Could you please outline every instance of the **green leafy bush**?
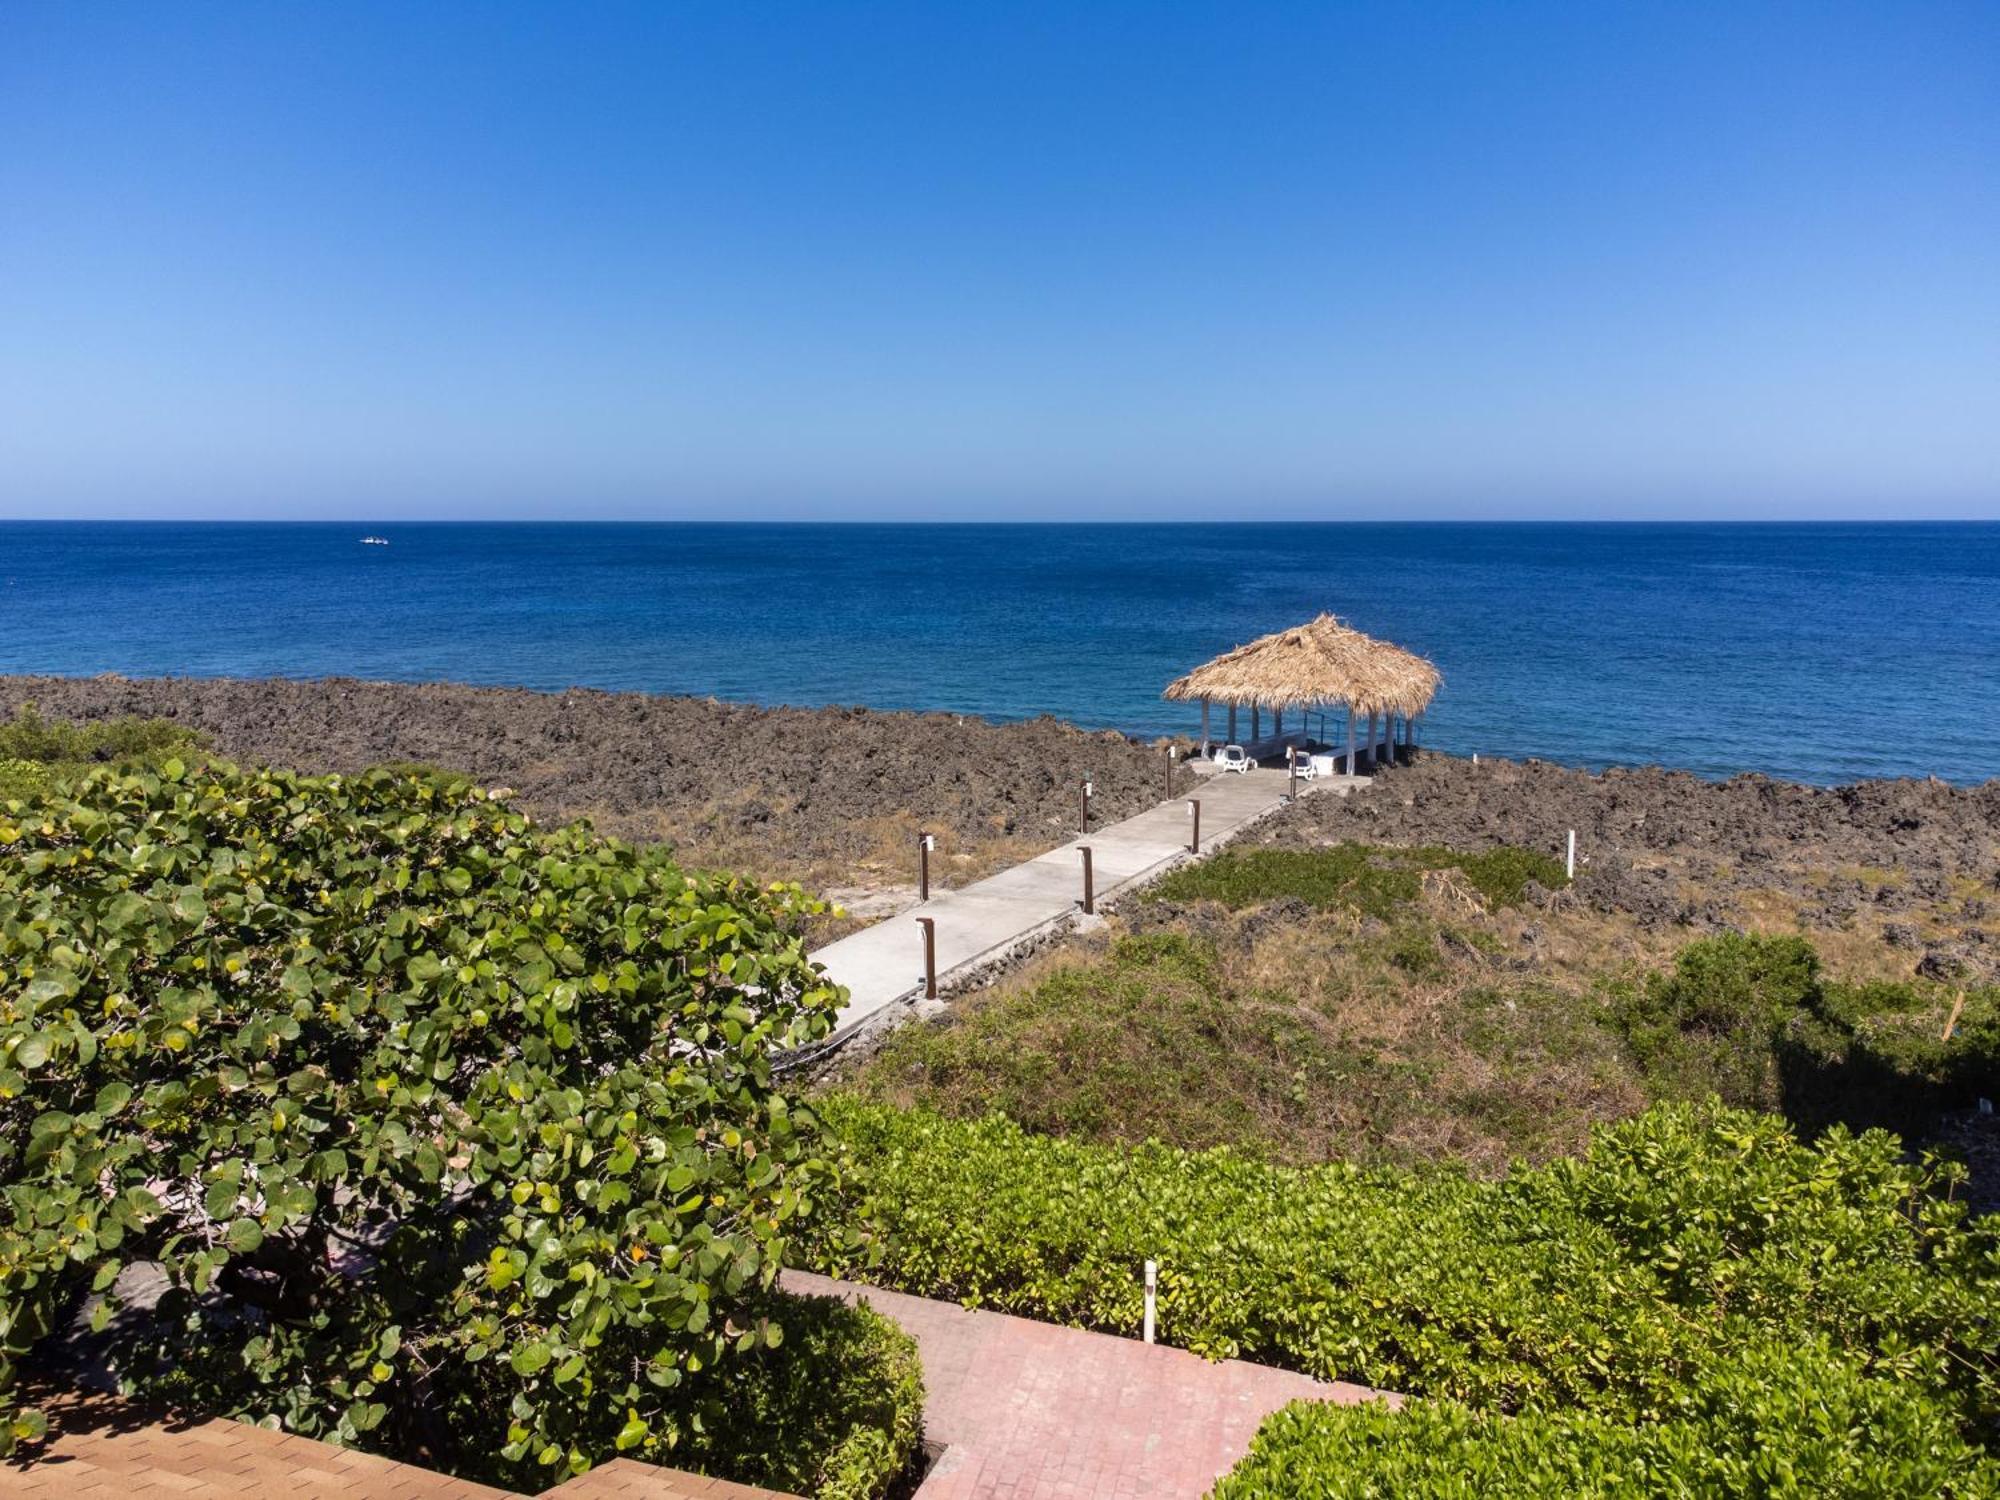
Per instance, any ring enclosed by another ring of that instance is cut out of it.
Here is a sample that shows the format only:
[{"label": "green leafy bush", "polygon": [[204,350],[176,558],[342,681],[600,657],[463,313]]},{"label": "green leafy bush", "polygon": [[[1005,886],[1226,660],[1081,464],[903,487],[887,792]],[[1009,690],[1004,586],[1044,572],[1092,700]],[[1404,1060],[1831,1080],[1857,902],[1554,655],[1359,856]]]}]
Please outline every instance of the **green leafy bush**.
[{"label": "green leafy bush", "polygon": [[1817,952],[1803,937],[1769,937],[1730,932],[1693,942],[1679,952],[1672,973],[1653,976],[1617,1010],[1617,1019],[1639,1063],[1652,1078],[1670,1080],[1677,1092],[1698,1096],[1713,1092],[1733,1104],[1772,1110],[1781,1104],[1773,1043],[1784,1024],[1803,1010],[1820,985]]},{"label": "green leafy bush", "polygon": [[1797,936],[1756,936],[1730,932],[1698,940],[1681,950],[1673,969],[1617,996],[1611,1014],[1654,1093],[1685,1098],[1715,1093],[1733,1105],[1779,1110],[1808,1130],[1837,1121],[1917,1132],[1929,1129],[1942,1111],[1969,1107],[2000,1073],[2000,990],[1971,989],[1949,1039],[1943,1026],[1957,992],[1945,986],[1879,982],[1848,986],[1825,978],[1811,943]]},{"label": "green leafy bush", "polygon": [[1509,1418],[1446,1401],[1417,1402],[1399,1413],[1379,1404],[1345,1408],[1322,1403],[1294,1403],[1265,1421],[1244,1460],[1214,1488],[1212,1500],[1372,1500],[1384,1496],[1450,1500],[1686,1497],[1931,1497],[1964,1500],[2000,1495],[2000,1469],[1957,1431],[1947,1410],[1921,1392],[1864,1375],[1836,1349],[1816,1340],[1800,1346],[1762,1345],[1714,1364],[1685,1407],[1659,1422],[1636,1424],[1597,1411],[1536,1411]]},{"label": "green leafy bush", "polygon": [[0,758],[0,802],[34,797],[48,789],[54,779],[49,765],[43,762],[19,757]]},{"label": "green leafy bush", "polygon": [[864,1304],[852,1307],[836,1299],[784,1297],[768,1314],[785,1331],[781,1348],[757,1348],[707,1377],[693,1405],[702,1421],[670,1455],[674,1466],[718,1473],[735,1480],[827,1500],[874,1500],[911,1466],[921,1440],[924,1388],[916,1341]]},{"label": "green leafy bush", "polygon": [[1031,1136],[1001,1117],[962,1123],[835,1098],[822,1113],[853,1149],[858,1171],[845,1185],[849,1216],[880,1218],[879,1265],[858,1247],[808,1229],[804,1247],[822,1270],[1074,1325],[1130,1334],[1141,1326],[1143,1260],[1160,1262],[1162,1338],[1214,1357],[1237,1356],[1404,1392],[1455,1397],[1489,1410],[1582,1404],[1645,1420],[1673,1414],[1731,1349],[1764,1336],[1829,1339],[1879,1376],[1940,1393],[1976,1428],[2000,1415],[2000,1243],[1991,1229],[1967,1225],[1961,1208],[1932,1196],[1937,1176],[1902,1161],[1893,1137],[1832,1131],[1815,1147],[1800,1145],[1781,1120],[1715,1107],[1666,1106],[1596,1134],[1588,1154],[1488,1184],[1439,1173],[1269,1166],[1224,1150],[1192,1154],[1154,1145],[1126,1151]]},{"label": "green leafy bush", "polygon": [[1346,906],[1385,919],[1420,896],[1425,871],[1453,870],[1494,907],[1520,903],[1531,881],[1553,890],[1567,883],[1561,862],[1533,851],[1508,847],[1468,853],[1434,846],[1399,848],[1350,843],[1322,848],[1302,849],[1266,847],[1225,850],[1205,860],[1176,869],[1153,887],[1147,899],[1180,902],[1214,899],[1234,908],[1285,899],[1299,899],[1320,907]]},{"label": "green leafy bush", "polygon": [[126,717],[83,724],[44,720],[33,704],[23,704],[11,721],[0,722],[0,802],[37,797],[67,780],[106,764],[129,770],[154,767],[171,755],[189,756],[205,747],[206,739],[198,733],[172,720]]},{"label": "green leafy bush", "polygon": [[770,1053],[825,1034],[840,996],[808,962],[796,928],[820,907],[786,886],[760,890],[569,828],[546,832],[474,789],[375,773],[351,779],[186,768],[170,759],[158,775],[93,774],[66,798],[0,819],[0,1432],[32,1439],[39,1419],[7,1402],[17,1363],[94,1288],[99,1328],[110,1324],[121,1269],[152,1261],[171,1283],[155,1314],[109,1326],[119,1370],[155,1394],[534,1488],[615,1452],[663,1456],[684,1434],[681,1383],[781,1335],[761,1307],[799,1222],[839,1178],[814,1116],[772,1087]]},{"label": "green leafy bush", "polygon": [[34,704],[23,704],[10,721],[0,722],[0,765],[58,767],[68,772],[96,765],[139,766],[206,747],[204,736],[174,720],[131,716],[86,723],[44,720]]}]

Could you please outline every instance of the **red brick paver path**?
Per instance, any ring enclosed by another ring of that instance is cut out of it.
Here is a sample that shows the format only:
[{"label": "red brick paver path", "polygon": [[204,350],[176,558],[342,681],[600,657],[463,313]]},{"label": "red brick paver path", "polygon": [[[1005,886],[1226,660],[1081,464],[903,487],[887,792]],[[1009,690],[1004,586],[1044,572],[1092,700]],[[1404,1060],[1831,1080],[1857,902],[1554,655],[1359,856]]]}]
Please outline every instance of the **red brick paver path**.
[{"label": "red brick paver path", "polygon": [[[0,1462],[0,1497],[39,1500],[290,1500],[519,1500],[507,1492],[383,1458],[231,1420],[169,1421],[128,1403],[80,1393],[54,1400],[51,1442],[33,1461]],[[555,1500],[793,1500],[764,1490],[619,1459],[543,1493]]]},{"label": "red brick paver path", "polygon": [[1091,1497],[1142,1500],[1197,1500],[1242,1457],[1263,1417],[1294,1399],[1319,1399],[1345,1403],[1394,1398],[1354,1384],[1322,1382],[1294,1373],[1238,1361],[1210,1362],[1188,1352],[788,1271],[783,1282],[789,1291],[864,1299],[918,1340],[926,1379],[925,1434],[927,1442],[948,1449],[920,1490],[921,1500],[1087,1500]]}]

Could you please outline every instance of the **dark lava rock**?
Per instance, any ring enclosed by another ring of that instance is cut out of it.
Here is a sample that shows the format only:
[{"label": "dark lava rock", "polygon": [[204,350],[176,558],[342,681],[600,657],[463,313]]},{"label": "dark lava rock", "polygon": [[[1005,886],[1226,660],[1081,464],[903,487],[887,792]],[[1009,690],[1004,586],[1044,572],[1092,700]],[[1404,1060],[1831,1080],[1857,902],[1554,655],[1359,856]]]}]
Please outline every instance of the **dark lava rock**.
[{"label": "dark lava rock", "polygon": [[1925,951],[1916,966],[1916,973],[1921,977],[1938,981],[1948,981],[1960,978],[1968,971],[1967,955],[1961,950],[1940,945],[1930,945]]},{"label": "dark lava rock", "polygon": [[[605,832],[639,840],[688,839],[710,817],[755,839],[779,859],[838,860],[869,855],[879,834],[870,819],[909,814],[972,845],[1002,828],[1053,845],[1074,832],[1078,783],[1094,781],[1093,817],[1108,823],[1154,806],[1165,793],[1162,752],[1115,733],[1085,731],[1049,717],[1005,725],[954,715],[879,712],[855,708],[764,708],[705,699],[574,689],[562,693],[444,684],[399,684],[345,680],[104,678],[0,677],[0,718],[31,701],[48,717],[85,722],[129,715],[170,718],[205,734],[224,756],[312,772],[353,771],[391,760],[426,762],[464,771],[485,785],[514,788],[518,804],[544,822],[588,815]],[[1179,790],[1193,786],[1193,773],[1181,771]]]}]

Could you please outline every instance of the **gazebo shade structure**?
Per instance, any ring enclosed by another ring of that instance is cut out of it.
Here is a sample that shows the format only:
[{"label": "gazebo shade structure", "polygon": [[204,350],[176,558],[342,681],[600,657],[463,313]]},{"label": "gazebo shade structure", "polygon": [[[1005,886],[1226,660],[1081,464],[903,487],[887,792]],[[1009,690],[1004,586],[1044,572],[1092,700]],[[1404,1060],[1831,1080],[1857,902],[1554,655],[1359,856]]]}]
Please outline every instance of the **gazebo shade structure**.
[{"label": "gazebo shade structure", "polygon": [[1400,715],[1407,737],[1413,720],[1427,709],[1443,679],[1435,665],[1425,658],[1349,627],[1329,613],[1309,622],[1265,636],[1219,656],[1169,684],[1163,697],[1176,701],[1198,701],[1204,704],[1203,736],[1207,739],[1207,705],[1212,702],[1230,705],[1232,738],[1237,707],[1272,710],[1280,727],[1285,709],[1325,710],[1343,706],[1349,711],[1348,768],[1354,770],[1356,716],[1365,714],[1369,721],[1369,752],[1380,757],[1374,726],[1379,715],[1387,725]]}]

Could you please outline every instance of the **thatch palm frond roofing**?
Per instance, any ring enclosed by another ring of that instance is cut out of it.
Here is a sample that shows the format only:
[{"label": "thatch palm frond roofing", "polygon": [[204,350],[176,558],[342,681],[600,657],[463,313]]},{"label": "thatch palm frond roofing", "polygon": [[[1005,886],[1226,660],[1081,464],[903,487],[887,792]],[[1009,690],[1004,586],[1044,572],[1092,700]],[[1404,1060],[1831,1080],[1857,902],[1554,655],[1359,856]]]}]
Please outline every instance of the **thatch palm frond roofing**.
[{"label": "thatch palm frond roofing", "polygon": [[1388,712],[1414,715],[1426,709],[1443,679],[1431,661],[1347,626],[1329,613],[1307,623],[1271,634],[1231,650],[1169,684],[1163,696],[1173,701],[1209,700],[1268,708],[1313,707],[1347,704],[1360,713]]}]

